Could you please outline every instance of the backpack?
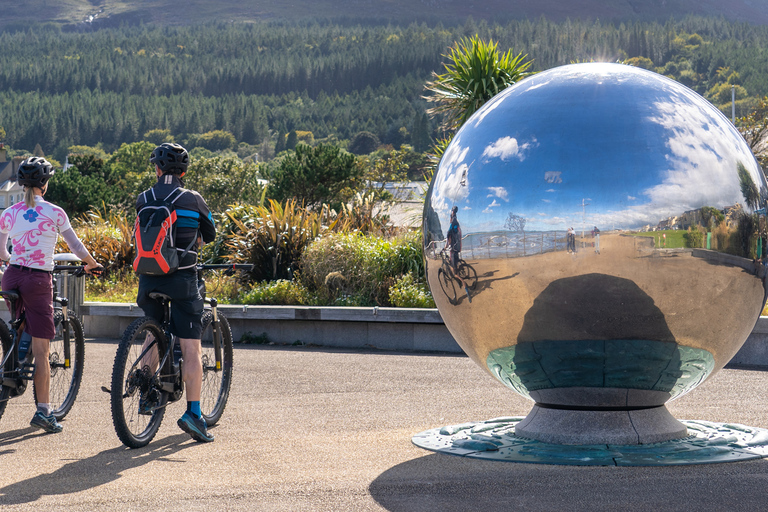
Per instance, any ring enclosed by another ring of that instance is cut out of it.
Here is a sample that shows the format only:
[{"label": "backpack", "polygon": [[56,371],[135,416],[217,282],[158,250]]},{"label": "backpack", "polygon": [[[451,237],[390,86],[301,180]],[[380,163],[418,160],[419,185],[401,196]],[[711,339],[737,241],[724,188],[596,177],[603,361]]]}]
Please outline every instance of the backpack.
[{"label": "backpack", "polygon": [[[175,244],[176,224],[177,216],[174,203],[187,191],[181,188],[176,188],[163,199],[157,199],[153,189],[144,192],[145,204],[138,210],[134,228],[134,237],[136,252],[136,256],[133,262],[133,269],[137,274],[150,275],[166,275],[174,272],[179,268],[179,263],[196,242],[194,238],[180,257]],[[148,200],[146,192],[152,193],[152,201]]]}]

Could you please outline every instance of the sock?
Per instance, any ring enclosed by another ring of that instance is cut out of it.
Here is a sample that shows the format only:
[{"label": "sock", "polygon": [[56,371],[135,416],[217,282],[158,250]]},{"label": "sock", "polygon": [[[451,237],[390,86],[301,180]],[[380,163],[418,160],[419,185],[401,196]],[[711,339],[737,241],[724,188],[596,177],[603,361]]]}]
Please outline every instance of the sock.
[{"label": "sock", "polygon": [[48,416],[51,414],[51,410],[50,405],[49,403],[38,403],[37,406],[37,410],[41,412],[43,415]]},{"label": "sock", "polygon": [[187,404],[187,411],[199,418],[202,416],[201,411],[200,401],[188,401]]}]

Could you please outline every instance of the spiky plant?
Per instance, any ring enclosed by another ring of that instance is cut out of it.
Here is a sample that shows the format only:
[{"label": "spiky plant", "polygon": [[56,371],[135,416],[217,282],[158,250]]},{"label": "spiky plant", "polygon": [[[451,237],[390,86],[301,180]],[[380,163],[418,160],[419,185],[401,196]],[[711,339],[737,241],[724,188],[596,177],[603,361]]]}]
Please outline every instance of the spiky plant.
[{"label": "spiky plant", "polygon": [[448,132],[456,130],[487,101],[504,89],[531,74],[528,70],[532,64],[522,52],[515,55],[511,49],[503,53],[499,52],[497,43],[492,40],[486,43],[476,35],[470,38],[464,38],[451,48],[449,54],[444,56],[448,62],[444,64],[445,73],[441,74],[433,73],[433,80],[427,83],[425,87],[430,94],[424,98],[437,105],[426,112],[433,117],[443,115],[441,127]]}]

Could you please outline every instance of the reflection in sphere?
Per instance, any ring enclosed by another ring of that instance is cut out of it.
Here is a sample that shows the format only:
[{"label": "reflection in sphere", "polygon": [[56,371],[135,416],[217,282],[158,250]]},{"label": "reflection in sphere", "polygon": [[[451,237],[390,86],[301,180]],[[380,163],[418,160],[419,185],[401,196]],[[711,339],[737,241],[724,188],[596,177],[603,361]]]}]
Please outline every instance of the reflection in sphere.
[{"label": "reflection in sphere", "polygon": [[[640,415],[667,414],[663,403],[688,392],[726,364],[750,334],[765,301],[764,268],[759,262],[765,251],[767,184],[757,161],[732,123],[701,96],[680,84],[652,72],[617,64],[575,64],[548,70],[521,81],[493,98],[458,131],[443,156],[427,196],[424,214],[424,242],[429,283],[444,322],[465,353],[505,385],[536,402],[533,412],[550,421],[553,411],[614,411],[640,424]],[[638,436],[641,443],[686,435],[684,427],[670,417],[662,421],[656,416],[649,422],[668,422],[664,432]],[[523,424],[517,430],[553,442],[581,442],[585,437],[542,433]]]}]

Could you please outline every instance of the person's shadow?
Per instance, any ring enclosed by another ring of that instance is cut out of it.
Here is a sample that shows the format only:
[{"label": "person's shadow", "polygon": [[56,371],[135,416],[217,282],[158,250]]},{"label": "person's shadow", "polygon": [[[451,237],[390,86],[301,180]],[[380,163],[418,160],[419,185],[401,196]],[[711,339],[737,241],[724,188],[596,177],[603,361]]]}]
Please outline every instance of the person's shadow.
[{"label": "person's shadow", "polygon": [[[45,473],[0,488],[0,505],[8,505],[34,502],[43,496],[72,494],[103,485],[118,479],[124,471],[144,465],[157,460],[174,461],[171,457],[183,449],[195,445],[186,434],[181,433],[152,443],[143,449],[129,449],[125,447],[119,447],[103,451],[89,458],[74,461],[63,466],[51,473]],[[13,467],[3,467],[4,472],[13,472]]]}]

